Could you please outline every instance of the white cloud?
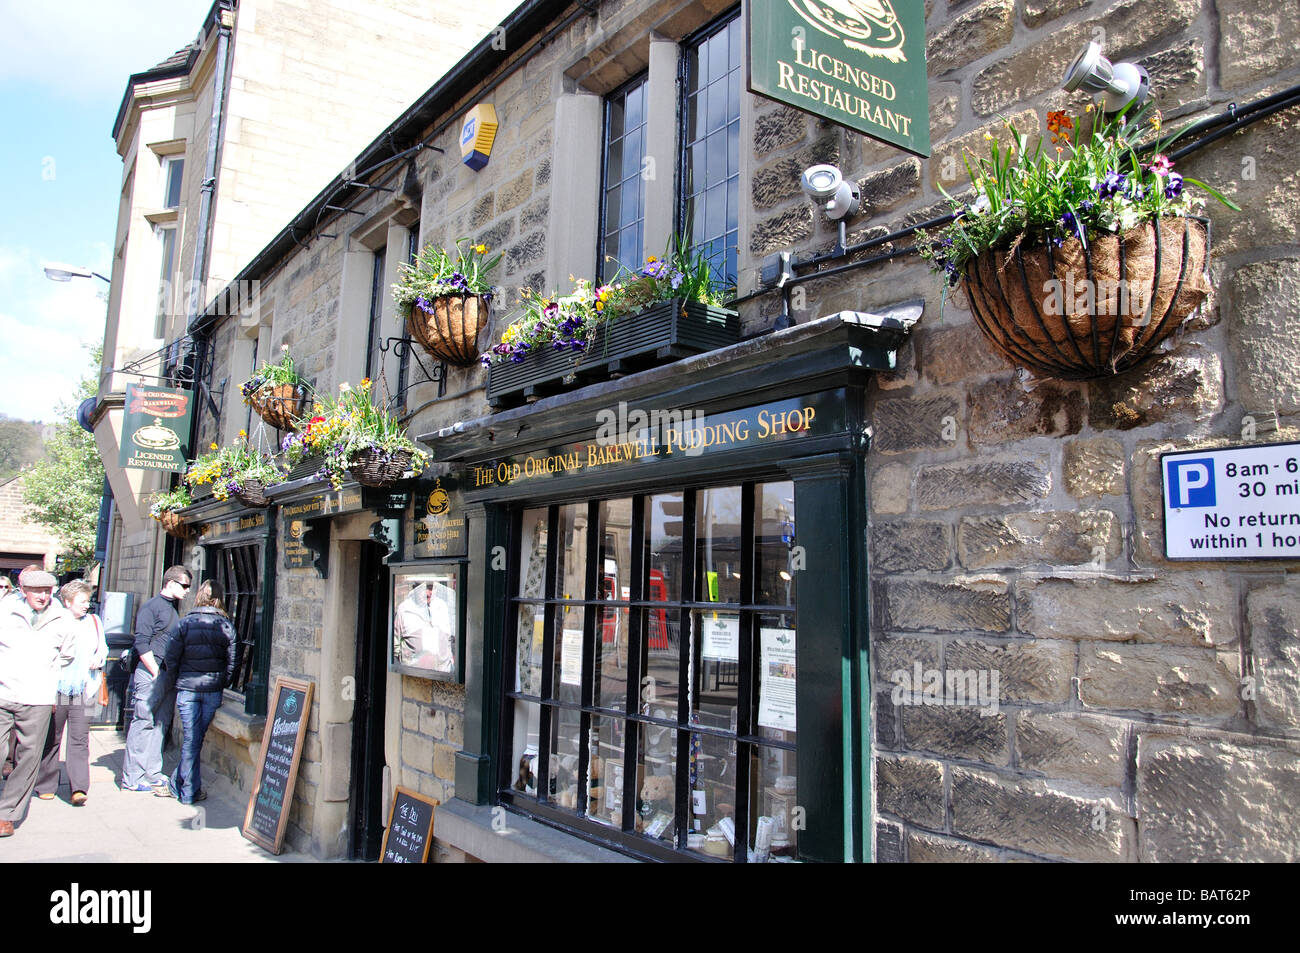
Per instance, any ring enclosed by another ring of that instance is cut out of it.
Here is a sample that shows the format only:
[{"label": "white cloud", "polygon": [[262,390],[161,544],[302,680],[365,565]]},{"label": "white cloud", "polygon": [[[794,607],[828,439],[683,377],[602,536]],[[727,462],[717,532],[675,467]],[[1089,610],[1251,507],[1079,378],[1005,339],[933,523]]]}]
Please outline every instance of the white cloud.
[{"label": "white cloud", "polygon": [[106,87],[120,98],[130,74],[149,69],[195,38],[212,0],[130,0],[126,3],[106,3],[101,0],[59,0],[53,3],[37,4],[15,0],[0,0],[0,17],[5,25],[0,34],[0,80],[35,82],[55,92],[81,100],[103,99]]}]

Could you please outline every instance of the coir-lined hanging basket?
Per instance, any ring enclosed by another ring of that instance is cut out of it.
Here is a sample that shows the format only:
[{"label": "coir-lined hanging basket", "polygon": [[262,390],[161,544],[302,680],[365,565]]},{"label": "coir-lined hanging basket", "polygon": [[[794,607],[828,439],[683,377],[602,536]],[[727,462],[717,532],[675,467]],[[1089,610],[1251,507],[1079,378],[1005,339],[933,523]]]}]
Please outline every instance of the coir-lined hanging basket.
[{"label": "coir-lined hanging basket", "polygon": [[433,311],[425,311],[418,304],[412,305],[407,320],[408,329],[411,335],[431,356],[456,366],[467,366],[477,363],[479,355],[476,338],[488,322],[490,298],[484,295],[454,295],[435,298],[430,302]]},{"label": "coir-lined hanging basket", "polygon": [[263,421],[282,431],[292,430],[295,421],[302,416],[305,409],[307,394],[306,390],[302,385],[288,384],[281,384],[264,388],[249,397],[249,404]]},{"label": "coir-lined hanging basket", "polygon": [[1078,238],[1068,239],[1058,248],[1047,246],[988,250],[976,258],[967,269],[962,283],[975,321],[994,347],[1010,360],[1051,378],[1086,380],[1122,373],[1144,361],[1204,300],[1210,288],[1205,273],[1209,255],[1208,223],[1201,219],[1169,217],[1142,224],[1121,234],[1095,237],[1086,248]]},{"label": "coir-lined hanging basket", "polygon": [[164,511],[159,515],[158,520],[167,535],[180,539],[187,539],[190,535],[190,528],[178,513],[171,511]]},{"label": "coir-lined hanging basket", "polygon": [[245,481],[240,490],[234,491],[233,495],[241,502],[250,507],[257,508],[263,508],[269,505],[269,499],[265,492],[265,486],[262,482],[254,480]]},{"label": "coir-lined hanging basket", "polygon": [[402,478],[409,466],[413,454],[407,450],[398,450],[389,454],[373,449],[366,449],[353,456],[349,464],[349,471],[357,482],[364,486],[375,488],[390,487]]}]

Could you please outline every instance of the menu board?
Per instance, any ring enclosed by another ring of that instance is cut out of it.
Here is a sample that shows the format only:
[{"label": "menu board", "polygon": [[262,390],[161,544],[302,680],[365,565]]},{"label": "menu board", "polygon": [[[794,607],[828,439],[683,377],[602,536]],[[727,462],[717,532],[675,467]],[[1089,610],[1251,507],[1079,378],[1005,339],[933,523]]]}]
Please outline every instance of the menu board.
[{"label": "menu board", "polygon": [[295,782],[311,707],[314,683],[278,676],[272,691],[270,708],[271,714],[264,730],[257,772],[246,814],[242,832],[246,838],[277,855],[281,852]]},{"label": "menu board", "polygon": [[389,824],[385,831],[381,852],[380,863],[426,863],[432,843],[435,809],[440,802],[398,785],[395,790],[389,813]]}]

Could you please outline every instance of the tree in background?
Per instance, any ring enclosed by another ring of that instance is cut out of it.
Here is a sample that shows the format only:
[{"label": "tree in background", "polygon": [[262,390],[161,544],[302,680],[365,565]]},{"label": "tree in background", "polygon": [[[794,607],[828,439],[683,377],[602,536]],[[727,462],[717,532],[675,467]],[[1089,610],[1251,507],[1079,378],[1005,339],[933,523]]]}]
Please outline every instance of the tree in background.
[{"label": "tree in background", "polygon": [[8,479],[43,456],[43,448],[41,436],[44,425],[13,419],[0,414],[0,480]]},{"label": "tree in background", "polygon": [[[80,381],[71,401],[59,404],[60,419],[46,443],[46,457],[25,474],[24,499],[31,509],[29,521],[43,526],[63,541],[64,549],[60,570],[75,570],[85,568],[93,561],[99,510],[104,478],[104,469],[93,435],[82,429],[75,418],[80,401],[97,394],[97,376],[93,371]],[[93,368],[99,368],[102,347],[93,348]]]}]

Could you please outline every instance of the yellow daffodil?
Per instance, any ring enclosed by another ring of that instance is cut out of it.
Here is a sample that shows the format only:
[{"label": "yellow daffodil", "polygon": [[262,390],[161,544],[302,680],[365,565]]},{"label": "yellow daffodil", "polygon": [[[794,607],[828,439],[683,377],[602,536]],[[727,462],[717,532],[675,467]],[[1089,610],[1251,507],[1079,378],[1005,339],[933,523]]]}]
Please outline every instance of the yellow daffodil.
[{"label": "yellow daffodil", "polygon": [[213,442],[211,443],[210,444],[210,450],[216,451],[218,448],[218,444],[214,442]]},{"label": "yellow daffodil", "polygon": [[484,244],[480,244],[475,246],[474,250],[479,254],[484,254],[488,252],[488,247]]}]

